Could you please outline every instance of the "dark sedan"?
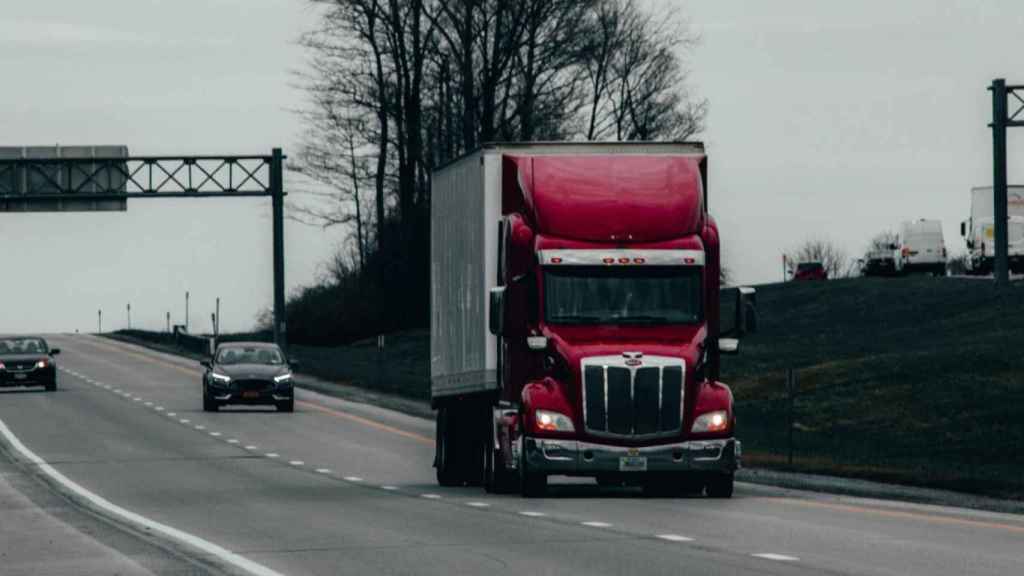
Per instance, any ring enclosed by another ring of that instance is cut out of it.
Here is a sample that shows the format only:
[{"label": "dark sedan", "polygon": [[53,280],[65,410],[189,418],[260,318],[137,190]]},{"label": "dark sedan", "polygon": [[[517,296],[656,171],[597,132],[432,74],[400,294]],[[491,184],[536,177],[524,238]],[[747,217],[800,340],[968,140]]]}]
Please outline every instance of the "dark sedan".
[{"label": "dark sedan", "polygon": [[245,342],[220,344],[211,360],[201,362],[206,369],[203,378],[203,411],[217,411],[220,406],[230,404],[255,405],[274,405],[279,411],[292,412],[294,408],[294,397],[291,369],[295,363],[289,363],[280,349],[276,344]]},{"label": "dark sedan", "polygon": [[0,337],[0,387],[17,387],[42,386],[49,392],[57,389],[57,369],[53,356],[60,354],[60,349],[50,349],[46,341],[37,337]]}]

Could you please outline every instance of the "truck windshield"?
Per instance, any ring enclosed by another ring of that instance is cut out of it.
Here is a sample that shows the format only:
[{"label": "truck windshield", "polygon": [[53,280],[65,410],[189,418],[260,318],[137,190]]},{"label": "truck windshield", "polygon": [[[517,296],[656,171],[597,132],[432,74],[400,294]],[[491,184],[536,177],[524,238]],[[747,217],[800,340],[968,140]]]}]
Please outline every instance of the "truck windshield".
[{"label": "truck windshield", "polygon": [[545,271],[545,321],[555,324],[694,324],[702,319],[701,269],[693,267],[646,267],[576,267],[550,268]]}]

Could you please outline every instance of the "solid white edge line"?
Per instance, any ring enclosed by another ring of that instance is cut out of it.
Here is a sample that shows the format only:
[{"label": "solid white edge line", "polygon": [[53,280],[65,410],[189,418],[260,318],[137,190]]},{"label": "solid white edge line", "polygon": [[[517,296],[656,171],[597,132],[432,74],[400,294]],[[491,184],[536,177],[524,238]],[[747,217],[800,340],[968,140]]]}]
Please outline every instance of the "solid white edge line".
[{"label": "solid white edge line", "polygon": [[765,559],[779,561],[793,562],[800,561],[798,557],[772,553],[758,553],[751,556]]},{"label": "solid white edge line", "polygon": [[62,474],[25,446],[0,419],[0,432],[11,446],[53,480],[93,506],[136,526],[159,534],[182,543],[256,576],[283,576],[282,574],[211,542],[179,529],[158,522],[119,506],[88,490]]}]

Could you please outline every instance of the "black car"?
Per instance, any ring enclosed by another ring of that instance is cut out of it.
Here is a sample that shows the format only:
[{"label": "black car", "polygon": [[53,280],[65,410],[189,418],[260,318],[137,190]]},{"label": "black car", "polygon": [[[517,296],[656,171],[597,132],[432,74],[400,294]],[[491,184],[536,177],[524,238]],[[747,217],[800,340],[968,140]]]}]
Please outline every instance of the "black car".
[{"label": "black car", "polygon": [[249,342],[223,343],[218,347],[212,359],[201,363],[207,369],[203,377],[203,411],[217,411],[220,406],[228,404],[259,405],[274,405],[279,411],[292,412],[294,408],[294,396],[291,370],[295,363],[289,363],[279,347],[275,344]]},{"label": "black car", "polygon": [[46,341],[38,337],[0,337],[0,387],[16,387],[43,386],[49,392],[57,389],[57,369],[53,357],[61,352],[58,348],[50,349]]}]

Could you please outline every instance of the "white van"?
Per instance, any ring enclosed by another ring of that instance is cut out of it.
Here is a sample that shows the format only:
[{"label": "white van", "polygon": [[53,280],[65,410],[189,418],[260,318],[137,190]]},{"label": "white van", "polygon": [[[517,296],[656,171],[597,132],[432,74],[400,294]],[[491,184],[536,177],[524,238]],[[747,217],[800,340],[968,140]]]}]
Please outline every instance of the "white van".
[{"label": "white van", "polygon": [[947,253],[944,244],[941,222],[937,220],[920,219],[913,221],[902,222],[900,235],[901,243],[901,255],[903,259],[903,268],[905,272],[929,272],[936,275],[945,275]]},{"label": "white van", "polygon": [[[961,234],[965,239],[968,250],[968,272],[975,274],[991,274],[994,267],[995,247],[993,189],[989,187],[977,187],[972,189],[970,219],[961,223]],[[1008,258],[1011,271],[1018,273],[1024,272],[1024,186],[1009,186],[1007,192],[1008,238]]]}]

